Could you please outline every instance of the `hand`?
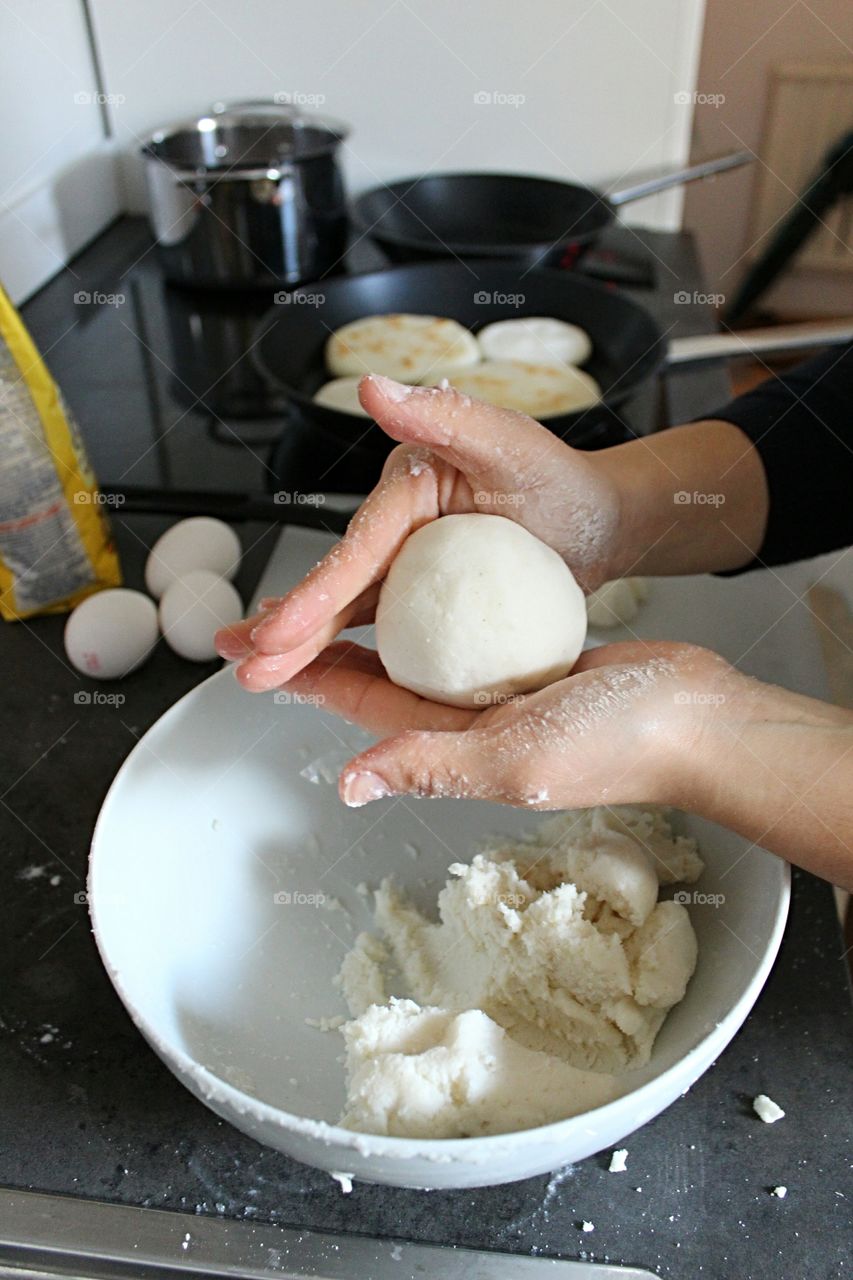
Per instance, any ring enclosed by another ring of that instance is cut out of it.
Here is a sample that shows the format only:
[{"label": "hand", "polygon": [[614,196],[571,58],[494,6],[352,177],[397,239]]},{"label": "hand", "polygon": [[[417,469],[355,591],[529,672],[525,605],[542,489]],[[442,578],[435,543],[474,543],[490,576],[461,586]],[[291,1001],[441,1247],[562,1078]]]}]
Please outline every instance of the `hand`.
[{"label": "hand", "polygon": [[341,774],[340,792],[347,805],[356,806],[391,795],[409,793],[425,796],[467,796],[538,809],[557,809],[632,802],[679,803],[686,780],[681,762],[690,759],[707,719],[730,684],[746,681],[716,654],[684,643],[617,643],[584,652],[572,675],[538,692],[475,711],[433,703],[390,683],[375,652],[347,643],[334,644],[287,684],[291,691],[322,696],[324,707],[379,734],[390,735],[349,762]]},{"label": "hand", "polygon": [[360,385],[361,403],[388,435],[403,443],[390,454],[378,485],[353,518],[344,538],[297,587],[280,601],[268,600],[259,614],[216,635],[220,656],[240,662],[236,676],[247,689],[260,691],[278,687],[316,657],[342,629],[372,622],[381,581],[408,534],[441,515],[477,512],[500,515],[516,521],[560,553],[585,590],[592,590],[612,574],[619,519],[618,490],[592,456],[572,449],[550,431],[524,415],[473,401],[451,389],[408,387],[383,377],[367,376]]}]

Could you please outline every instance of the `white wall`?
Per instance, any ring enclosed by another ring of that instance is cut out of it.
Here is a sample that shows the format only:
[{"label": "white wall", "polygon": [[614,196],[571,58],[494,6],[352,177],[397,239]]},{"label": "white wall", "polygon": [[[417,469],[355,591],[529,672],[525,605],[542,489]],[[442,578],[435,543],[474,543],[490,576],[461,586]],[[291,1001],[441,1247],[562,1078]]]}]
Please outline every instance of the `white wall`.
[{"label": "white wall", "polygon": [[22,300],[64,265],[68,258],[116,215],[120,209],[114,158],[106,144],[81,0],[4,0],[0,9],[0,166],[0,280],[16,302]]},{"label": "white wall", "polygon": [[[351,190],[430,169],[500,169],[537,172],[598,184],[620,175],[686,159],[693,106],[676,103],[675,94],[692,91],[698,58],[704,0],[433,0],[194,0],[186,4],[172,0],[91,0],[107,90],[125,100],[112,111],[117,142],[133,153],[150,127],[195,113],[213,100],[290,93],[321,100],[320,108],[354,126],[345,161]],[[678,226],[683,198],[675,191],[625,209],[625,218],[658,226]],[[129,167],[128,195],[135,208],[145,207],[136,158]],[[477,92],[524,97],[521,103],[476,104]]]}]

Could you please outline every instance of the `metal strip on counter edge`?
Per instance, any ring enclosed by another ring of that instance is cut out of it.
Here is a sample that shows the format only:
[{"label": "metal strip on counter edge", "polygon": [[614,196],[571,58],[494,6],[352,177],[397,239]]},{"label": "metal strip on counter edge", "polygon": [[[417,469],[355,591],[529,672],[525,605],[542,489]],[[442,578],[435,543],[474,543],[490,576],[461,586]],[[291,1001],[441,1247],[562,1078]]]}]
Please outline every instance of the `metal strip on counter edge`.
[{"label": "metal strip on counter edge", "polygon": [[51,1280],[55,1277],[73,1277],[77,1280],[125,1280],[142,1275],[158,1280],[185,1276],[265,1278],[276,1276],[286,1280],[454,1280],[543,1280],[546,1275],[558,1280],[656,1280],[650,1272],[632,1267],[543,1258],[342,1234],[333,1234],[121,1205],[57,1195],[0,1189],[0,1278]]}]

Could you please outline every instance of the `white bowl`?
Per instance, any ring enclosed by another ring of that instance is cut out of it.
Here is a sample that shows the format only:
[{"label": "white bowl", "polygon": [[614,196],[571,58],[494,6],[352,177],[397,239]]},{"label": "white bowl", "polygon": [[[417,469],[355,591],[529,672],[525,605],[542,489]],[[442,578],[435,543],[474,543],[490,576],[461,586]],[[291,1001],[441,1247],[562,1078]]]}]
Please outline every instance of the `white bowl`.
[{"label": "white bowl", "polygon": [[[787,865],[717,826],[688,818],[686,828],[698,836],[707,867],[696,891],[726,898],[720,906],[699,902],[690,908],[699,941],[699,964],[684,1001],[669,1015],[647,1067],[624,1077],[625,1095],[594,1111],[537,1129],[486,1138],[423,1141],[357,1134],[336,1126],[345,1091],[340,1034],[320,1031],[304,1021],[347,1012],[331,981],[355,933],[371,925],[369,902],[355,888],[392,872],[421,906],[432,907],[449,863],[465,857],[474,842],[491,832],[521,833],[540,820],[539,816],[478,802],[390,799],[347,811],[330,782],[306,777],[333,773],[365,741],[358,731],[311,705],[287,705],[284,695],[249,695],[226,669],[193,690],[157,721],[125,761],[102,807],[91,849],[89,897],[97,945],[118,993],[150,1045],[196,1096],[240,1129],[306,1163],[382,1183],[415,1187],[466,1187],[501,1183],[536,1175],[618,1143],[681,1095],[716,1058],[743,1022],[767,977],[782,935],[790,893]],[[325,906],[309,901],[326,894]]]}]

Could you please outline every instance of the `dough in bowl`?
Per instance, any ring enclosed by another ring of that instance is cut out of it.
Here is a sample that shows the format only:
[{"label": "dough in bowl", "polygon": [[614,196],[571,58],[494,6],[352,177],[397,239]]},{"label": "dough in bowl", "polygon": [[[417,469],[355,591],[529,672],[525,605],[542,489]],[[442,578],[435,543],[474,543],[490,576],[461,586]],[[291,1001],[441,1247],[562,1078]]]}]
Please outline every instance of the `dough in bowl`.
[{"label": "dough in bowl", "polygon": [[581,651],[586,634],[587,618],[583,593],[560,555],[512,520],[493,514],[447,515],[424,526],[409,536],[392,564],[381,589],[376,616],[377,648],[392,681],[437,702],[469,707],[483,706],[512,694],[539,689],[569,673]]},{"label": "dough in bowl", "polygon": [[514,360],[488,360],[457,372],[442,366],[440,372],[458,391],[497,406],[522,412],[540,420],[589,408],[601,399],[601,390],[597,382],[587,373],[571,366],[535,364]]},{"label": "dough in bowl", "polygon": [[496,322],[484,327],[477,336],[483,358],[489,360],[515,360],[532,364],[563,365],[582,365],[592,353],[592,343],[586,332],[578,326],[550,317],[520,317]]},{"label": "dough in bowl", "polygon": [[475,336],[455,320],[427,315],[392,313],[365,317],[342,326],[329,339],[326,346],[326,365],[332,375],[375,373],[385,375],[406,383],[433,381],[433,370],[454,371],[480,360],[480,350]]}]

